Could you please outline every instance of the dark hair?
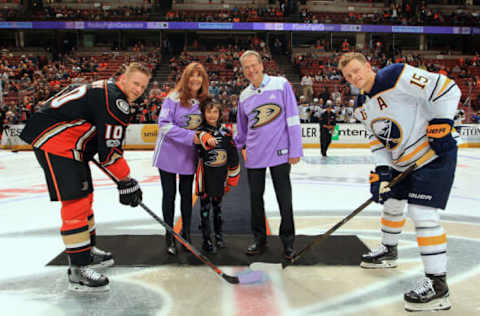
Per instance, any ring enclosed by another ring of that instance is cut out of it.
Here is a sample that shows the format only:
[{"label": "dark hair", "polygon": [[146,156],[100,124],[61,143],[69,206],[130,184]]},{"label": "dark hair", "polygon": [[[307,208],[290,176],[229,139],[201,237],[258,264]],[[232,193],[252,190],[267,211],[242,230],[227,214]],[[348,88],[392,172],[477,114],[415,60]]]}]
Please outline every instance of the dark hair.
[{"label": "dark hair", "polygon": [[192,62],[184,69],[180,79],[176,85],[174,90],[178,92],[182,106],[186,107],[190,107],[189,101],[193,96],[188,86],[188,81],[191,76],[196,72],[202,77],[203,81],[197,97],[200,102],[204,101],[208,94],[209,84],[208,75],[203,65],[196,62]]},{"label": "dark hair", "polygon": [[205,114],[206,110],[212,108],[217,107],[219,111],[219,118],[217,124],[220,124],[222,120],[223,114],[223,107],[221,103],[213,97],[209,96],[200,104],[201,113],[202,121],[206,124]]}]

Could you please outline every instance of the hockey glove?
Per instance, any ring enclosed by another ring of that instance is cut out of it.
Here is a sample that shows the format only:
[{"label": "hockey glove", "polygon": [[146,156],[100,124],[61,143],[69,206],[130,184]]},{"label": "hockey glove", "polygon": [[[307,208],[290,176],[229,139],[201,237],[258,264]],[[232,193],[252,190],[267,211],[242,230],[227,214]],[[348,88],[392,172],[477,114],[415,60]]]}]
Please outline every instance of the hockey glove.
[{"label": "hockey glove", "polygon": [[376,202],[381,204],[390,198],[392,194],[390,188],[387,188],[387,186],[393,177],[391,168],[388,166],[376,166],[375,172],[371,171],[370,176],[370,191],[372,195],[372,199]]},{"label": "hockey glove", "polygon": [[427,129],[427,138],[428,136],[430,146],[438,156],[444,155],[448,152],[453,149],[457,146],[456,142],[453,138],[451,132],[453,124],[453,120],[447,119],[434,119],[429,122]]},{"label": "hockey glove", "polygon": [[215,138],[210,134],[207,132],[202,132],[199,134],[199,138],[202,146],[205,150],[209,150],[215,147],[216,143],[217,143]]},{"label": "hockey glove", "polygon": [[139,186],[137,181],[132,178],[124,181],[119,181],[117,187],[119,191],[119,195],[120,203],[125,205],[129,205],[133,207],[137,207],[141,201],[142,203],[142,192]]}]

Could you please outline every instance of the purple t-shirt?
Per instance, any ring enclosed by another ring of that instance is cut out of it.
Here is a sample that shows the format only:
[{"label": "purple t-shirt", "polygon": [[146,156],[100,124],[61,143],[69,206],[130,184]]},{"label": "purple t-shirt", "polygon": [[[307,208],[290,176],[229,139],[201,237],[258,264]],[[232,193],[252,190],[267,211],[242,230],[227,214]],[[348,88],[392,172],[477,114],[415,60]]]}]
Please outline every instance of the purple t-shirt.
[{"label": "purple t-shirt", "polygon": [[190,175],[195,173],[197,160],[196,149],[193,142],[195,131],[200,125],[202,121],[198,100],[191,100],[191,106],[187,108],[181,105],[178,93],[173,91],[164,99],[158,121],[159,127],[158,135],[155,147],[153,161],[153,166],[165,171],[178,174]]},{"label": "purple t-shirt", "polygon": [[239,149],[246,145],[246,158],[245,167],[250,168],[262,168],[279,165],[288,162],[289,158],[303,157],[301,130],[297,103],[291,85],[284,77],[269,76],[265,74],[260,88],[255,88],[251,83],[240,95],[237,117],[237,134],[234,141]]}]

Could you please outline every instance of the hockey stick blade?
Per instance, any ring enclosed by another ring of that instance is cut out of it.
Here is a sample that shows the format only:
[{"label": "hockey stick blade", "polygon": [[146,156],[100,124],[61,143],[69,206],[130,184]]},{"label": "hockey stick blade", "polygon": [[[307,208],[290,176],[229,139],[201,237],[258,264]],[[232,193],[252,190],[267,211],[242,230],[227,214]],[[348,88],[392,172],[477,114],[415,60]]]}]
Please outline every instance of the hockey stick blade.
[{"label": "hockey stick blade", "polygon": [[[142,202],[138,204],[150,215],[159,223],[170,233],[186,248],[196,257],[211,268],[211,269],[229,283],[232,284],[246,284],[257,283],[263,281],[264,279],[263,273],[256,271],[249,271],[238,276],[232,276],[225,273],[219,268],[215,265],[206,257],[202,254],[192,245],[174,230],[171,226],[166,223],[161,219],[151,210]],[[118,184],[118,180],[104,167],[100,163],[94,159],[91,161],[104,172],[114,183]]]},{"label": "hockey stick blade", "polygon": [[[295,263],[301,256],[304,252],[323,241],[327,238],[334,232],[346,223],[373,202],[373,200],[371,197],[351,213],[345,217],[331,228],[325,233],[319,236],[312,241],[306,246],[295,254],[295,256],[288,262],[283,265],[284,268],[291,264]],[[395,185],[404,179],[414,171],[418,167],[425,163],[435,155],[435,152],[431,149],[426,153],[412,165],[405,170],[394,178],[387,186],[387,189]]]}]

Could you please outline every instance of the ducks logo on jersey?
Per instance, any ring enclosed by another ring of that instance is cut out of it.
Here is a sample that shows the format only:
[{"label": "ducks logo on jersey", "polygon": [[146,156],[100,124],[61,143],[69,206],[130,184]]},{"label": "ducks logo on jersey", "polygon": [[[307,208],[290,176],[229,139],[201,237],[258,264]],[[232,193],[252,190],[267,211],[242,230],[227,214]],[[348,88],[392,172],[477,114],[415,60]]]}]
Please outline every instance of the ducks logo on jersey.
[{"label": "ducks logo on jersey", "polygon": [[189,115],[184,115],[185,120],[185,124],[182,126],[180,127],[190,130],[194,130],[198,128],[201,124],[202,122],[202,118],[200,114],[187,114]]},{"label": "ducks logo on jersey", "polygon": [[208,161],[205,162],[206,165],[212,167],[219,167],[225,165],[227,162],[227,152],[223,149],[217,149],[210,151],[208,154]]},{"label": "ducks logo on jersey", "polygon": [[402,141],[403,134],[401,128],[398,123],[391,119],[387,118],[377,118],[371,122],[371,128],[377,139],[384,145],[387,150],[394,150]]},{"label": "ducks logo on jersey", "polygon": [[282,108],[278,105],[273,103],[269,103],[256,107],[251,113],[255,113],[255,119],[254,117],[255,122],[252,124],[251,128],[255,129],[265,125],[269,123],[279,116],[282,112]]}]

